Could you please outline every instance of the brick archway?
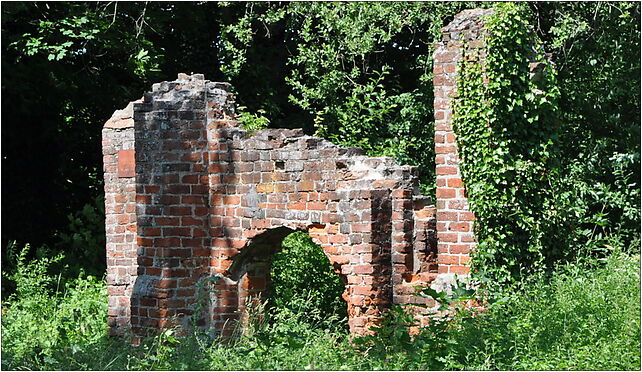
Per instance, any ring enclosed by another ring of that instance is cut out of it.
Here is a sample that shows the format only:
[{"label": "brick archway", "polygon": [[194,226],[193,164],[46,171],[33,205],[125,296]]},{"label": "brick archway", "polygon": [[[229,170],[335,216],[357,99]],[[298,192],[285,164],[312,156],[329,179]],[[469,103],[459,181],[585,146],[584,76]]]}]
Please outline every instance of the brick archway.
[{"label": "brick archway", "polygon": [[391,157],[365,157],[361,149],[339,147],[323,139],[307,136],[301,130],[269,129],[247,133],[234,118],[233,97],[227,84],[208,82],[200,76],[180,75],[178,81],[156,84],[153,91],[113,116],[103,131],[104,138],[109,268],[111,332],[122,333],[129,325],[135,334],[145,334],[144,330],[178,326],[189,328],[188,319],[199,305],[198,283],[218,277],[208,308],[210,313],[198,323],[218,330],[239,317],[239,283],[228,276],[235,258],[252,248],[252,240],[271,229],[305,230],[323,249],[336,269],[345,277],[350,330],[359,333],[366,332],[398,295],[407,296],[398,290],[409,273],[418,273],[422,262],[435,259],[421,250],[413,251],[413,243],[428,242],[427,234],[415,238],[415,228],[420,226],[415,209],[424,202],[417,192],[416,168],[397,165]]},{"label": "brick archway", "polygon": [[[444,31],[443,41],[436,48],[434,60],[436,184],[436,206],[427,205],[428,199],[419,193],[416,167],[402,166],[388,157],[366,157],[359,148],[342,148],[322,139],[304,135],[301,130],[269,129],[247,133],[235,119],[233,98],[229,84],[206,81],[202,75],[179,75],[176,81],[158,83],[143,98],[114,113],[103,128],[109,309],[108,316],[111,334],[124,334],[129,327],[135,336],[174,326],[190,328],[189,317],[201,308],[198,282],[215,283],[207,314],[195,323],[225,333],[224,325],[240,317],[239,298],[246,298],[249,291],[263,289],[259,276],[240,283],[235,277],[235,257],[239,262],[253,250],[251,241],[267,231],[305,230],[321,246],[345,281],[351,333],[365,333],[390,304],[424,305],[413,310],[425,325],[428,306],[436,309],[433,299],[415,297],[419,285],[443,290],[456,274],[468,273],[469,252],[476,247],[472,226],[474,215],[469,211],[464,184],[459,171],[456,140],[451,125],[457,63],[466,47],[479,44],[483,36],[483,17],[489,11],[479,9],[460,13]],[[459,39],[464,35],[468,46]]]},{"label": "brick archway", "polygon": [[[306,230],[315,242],[321,246],[333,266],[346,280],[346,291],[344,297],[347,303],[350,328],[354,330],[367,329],[392,302],[391,274],[392,210],[392,188],[402,185],[404,170],[406,174],[405,188],[412,189],[413,185],[409,178],[410,167],[397,167],[391,159],[364,157],[359,149],[340,148],[324,140],[303,135],[299,130],[262,130],[250,136],[243,131],[216,128],[220,134],[237,136],[238,143],[221,145],[229,159],[218,163],[229,171],[220,176],[222,183],[210,188],[214,193],[210,200],[210,226],[212,249],[211,275],[223,275],[222,282],[216,285],[216,292],[224,294],[212,300],[218,310],[213,312],[211,326],[221,329],[240,316],[244,306],[234,309],[234,304],[241,303],[248,294],[229,278],[228,273],[235,270],[235,260],[243,257],[245,251],[249,257],[256,239],[262,239],[268,232],[273,239],[267,252],[276,250],[273,244],[281,239],[288,230]],[[250,281],[245,286],[254,286],[258,280]],[[391,172],[396,168],[397,174],[391,177]]]},{"label": "brick archway", "polygon": [[[286,236],[297,231],[302,231],[307,233],[311,230],[320,229],[319,225],[311,225],[307,228],[296,227],[292,228],[285,226],[259,230],[254,237],[249,239],[245,247],[231,259],[231,264],[223,273],[213,288],[211,320],[221,334],[228,335],[237,329],[236,320],[240,318],[243,322],[251,303],[261,302],[265,299],[264,295],[271,285],[270,273],[272,265],[272,258],[274,254],[281,251],[282,242]],[[327,233],[317,231],[312,239],[323,251],[337,275],[342,279],[344,290],[341,297],[345,301],[347,313],[351,319],[362,312],[362,303],[355,303],[350,301],[353,292],[348,285],[347,275],[342,273],[342,267],[345,263],[345,256],[337,254],[337,249],[328,244],[322,245],[318,239],[319,235]],[[368,282],[373,275],[362,275],[351,277],[353,283]],[[390,280],[389,276],[380,282],[384,283]],[[359,259],[358,254],[352,259]]]},{"label": "brick archway", "polygon": [[[426,198],[419,194],[415,167],[397,165],[393,158],[364,156],[361,149],[339,147],[323,139],[304,135],[301,130],[269,129],[247,133],[234,118],[234,104],[229,85],[205,81],[202,76],[179,75],[179,80],[154,85],[153,91],[114,115],[106,124],[103,133],[108,255],[109,320],[112,334],[123,334],[129,327],[137,337],[155,330],[178,326],[188,330],[193,324],[209,327],[219,334],[231,332],[226,326],[239,319],[249,292],[261,290],[260,275],[240,283],[233,277],[235,256],[240,262],[244,252],[252,251],[253,240],[268,231],[305,230],[321,246],[335,268],[345,279],[350,331],[364,334],[391,304],[431,304],[430,300],[414,297],[415,287],[431,282],[437,274],[434,207],[426,205]],[[203,282],[215,284],[208,303],[203,304]]]}]

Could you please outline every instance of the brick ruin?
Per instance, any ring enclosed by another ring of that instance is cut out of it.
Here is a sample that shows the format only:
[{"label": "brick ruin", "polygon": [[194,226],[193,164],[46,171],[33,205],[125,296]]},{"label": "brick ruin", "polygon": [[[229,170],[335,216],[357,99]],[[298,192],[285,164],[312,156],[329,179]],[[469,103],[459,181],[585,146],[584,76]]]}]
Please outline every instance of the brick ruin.
[{"label": "brick ruin", "polygon": [[[435,206],[427,205],[427,198],[418,193],[417,168],[398,164],[390,157],[366,157],[359,148],[342,148],[320,138],[305,135],[302,130],[268,129],[247,133],[235,119],[234,100],[229,84],[206,81],[202,75],[179,75],[177,80],[153,85],[153,90],[116,113],[104,124],[103,137],[109,306],[108,319],[112,334],[144,335],[147,331],[176,327],[188,329],[193,325],[207,327],[220,336],[231,334],[251,301],[269,286],[270,256],[280,249],[282,239],[295,230],[305,231],[320,245],[345,284],[344,300],[348,309],[350,331],[364,334],[392,304],[424,304],[434,307],[434,301],[414,296],[416,285],[443,289],[455,274],[468,274],[469,252],[476,246],[472,228],[474,216],[469,209],[458,165],[457,147],[451,125],[457,63],[467,48],[478,48],[482,41],[483,21],[480,16],[490,11],[478,9],[459,13],[451,24],[443,29],[444,36],[434,52],[435,140],[437,185]],[[428,309],[416,307],[418,318],[425,324]]]}]

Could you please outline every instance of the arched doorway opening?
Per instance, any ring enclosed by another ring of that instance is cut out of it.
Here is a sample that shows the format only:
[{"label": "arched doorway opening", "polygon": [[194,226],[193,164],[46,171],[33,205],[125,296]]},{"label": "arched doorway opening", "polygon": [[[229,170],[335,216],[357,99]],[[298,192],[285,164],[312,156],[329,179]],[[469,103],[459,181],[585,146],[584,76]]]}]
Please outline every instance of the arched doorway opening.
[{"label": "arched doorway opening", "polygon": [[345,284],[339,275],[334,270],[328,258],[318,244],[314,243],[308,234],[302,231],[297,231],[286,236],[282,243],[282,249],[273,255],[270,273],[270,286],[267,291],[268,306],[278,309],[286,309],[298,315],[304,313],[309,322],[318,324],[326,328],[347,328],[347,304],[341,295],[345,292]]},{"label": "arched doorway opening", "polygon": [[[238,289],[238,312],[241,322],[241,329],[249,321],[248,316],[268,316],[263,320],[271,322],[270,315],[279,311],[290,311],[293,315],[302,316],[313,325],[338,329],[347,329],[348,305],[345,300],[345,277],[340,274],[340,265],[333,266],[323,248],[314,242],[307,232],[283,226],[268,230],[252,238],[240,253],[235,256],[226,276],[235,283]],[[257,314],[253,311],[258,307],[262,307],[262,314]]]}]

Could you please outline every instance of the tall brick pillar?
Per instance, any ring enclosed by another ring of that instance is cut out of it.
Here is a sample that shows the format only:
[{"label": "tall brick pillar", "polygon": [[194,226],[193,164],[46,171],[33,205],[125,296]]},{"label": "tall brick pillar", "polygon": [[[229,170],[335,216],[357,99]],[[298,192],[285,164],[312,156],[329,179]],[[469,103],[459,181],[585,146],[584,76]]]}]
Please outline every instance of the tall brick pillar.
[{"label": "tall brick pillar", "polygon": [[202,75],[187,76],[181,73],[176,81],[155,84],[151,92],[144,96],[145,104],[135,108],[136,181],[138,230],[138,277],[134,286],[131,300],[132,328],[135,334],[143,334],[142,329],[147,328],[191,327],[190,320],[204,325],[205,314],[200,314],[200,319],[190,318],[197,304],[198,295],[196,283],[207,278],[209,274],[210,247],[210,228],[208,218],[209,199],[208,154],[208,142],[206,113],[208,104],[222,94],[227,96],[227,92],[211,93]]},{"label": "tall brick pillar", "polygon": [[466,274],[470,271],[467,265],[470,259],[470,253],[476,245],[473,229],[474,215],[469,209],[465,186],[462,180],[459,164],[460,160],[458,155],[456,137],[452,127],[453,111],[453,100],[456,96],[457,88],[457,74],[460,62],[464,55],[480,53],[485,32],[484,25],[484,17],[494,12],[490,9],[471,9],[457,14],[452,22],[442,29],[443,35],[442,41],[437,44],[434,54],[434,95],[436,174],[437,187],[436,192],[438,254],[437,256],[439,277],[446,280],[454,274]]},{"label": "tall brick pillar", "polygon": [[135,156],[134,121],[133,116],[134,106],[141,103],[132,101],[125,109],[116,111],[110,120],[106,122],[102,131],[103,161],[104,165],[107,262],[107,280],[109,298],[108,319],[111,334],[121,334],[131,326],[130,321],[131,312],[130,301],[138,270],[136,237],[137,229],[136,209]]},{"label": "tall brick pillar", "polygon": [[224,118],[232,96],[228,84],[206,82],[202,75],[180,75],[176,81],[157,84],[141,100],[130,103],[125,109],[116,111],[103,128],[103,145],[106,205],[107,263],[107,280],[109,296],[109,323],[112,334],[123,334],[130,328],[134,335],[144,335],[143,330],[174,327],[189,328],[195,320],[197,325],[205,325],[208,312],[204,311],[197,317],[188,317],[200,306],[196,301],[207,302],[207,294],[198,294],[197,282],[208,280],[210,273],[210,184],[207,122]]}]

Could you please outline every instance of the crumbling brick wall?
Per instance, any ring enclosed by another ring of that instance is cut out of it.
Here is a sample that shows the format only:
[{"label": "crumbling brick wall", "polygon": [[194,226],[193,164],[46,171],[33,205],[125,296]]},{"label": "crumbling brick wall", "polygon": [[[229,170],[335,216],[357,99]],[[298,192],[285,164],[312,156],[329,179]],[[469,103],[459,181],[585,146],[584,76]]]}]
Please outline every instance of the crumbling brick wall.
[{"label": "crumbling brick wall", "polygon": [[[105,173],[107,200],[110,311],[109,315],[115,334],[131,326],[135,334],[142,334],[145,328],[188,327],[187,321],[202,300],[206,302],[207,314],[200,314],[196,322],[229,333],[246,308],[248,299],[267,289],[270,256],[279,249],[281,240],[294,230],[305,230],[323,249],[336,271],[344,279],[350,329],[356,332],[364,332],[397,297],[396,288],[423,264],[413,251],[415,199],[424,201],[417,193],[416,168],[397,165],[392,158],[364,156],[359,148],[342,148],[322,139],[304,135],[301,130],[269,129],[248,133],[234,119],[233,99],[228,85],[206,81],[199,75],[179,75],[178,80],[155,85],[152,92],[110,119],[104,129]],[[199,282],[213,284],[209,296],[198,293]],[[425,230],[418,239],[426,240]],[[435,257],[423,254],[422,259]]]},{"label": "crumbling brick wall", "polygon": [[[435,137],[437,184],[437,207],[428,205],[427,198],[418,193],[416,168],[397,164],[391,157],[366,157],[359,148],[342,148],[325,140],[305,135],[301,130],[269,129],[248,133],[235,121],[234,100],[228,84],[206,81],[203,76],[179,74],[177,81],[154,84],[152,91],[113,115],[103,128],[109,303],[109,323],[113,334],[123,334],[129,327],[138,337],[150,330],[178,327],[203,326],[228,336],[242,317],[251,298],[258,296],[269,286],[270,259],[286,235],[295,230],[306,231],[321,246],[344,283],[351,332],[364,333],[391,304],[435,304],[432,300],[415,296],[417,286],[433,285],[440,289],[452,281],[452,274],[468,274],[469,252],[475,247],[472,220],[459,170],[456,143],[451,124],[457,62],[462,54],[462,36],[472,45],[483,36],[482,9],[460,13],[444,30],[444,38],[434,53]],[[431,309],[417,309],[417,314],[424,323]]]}]

